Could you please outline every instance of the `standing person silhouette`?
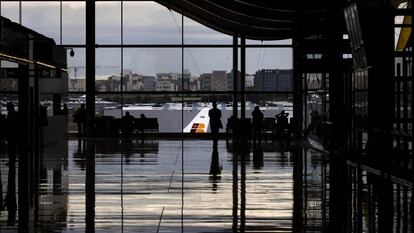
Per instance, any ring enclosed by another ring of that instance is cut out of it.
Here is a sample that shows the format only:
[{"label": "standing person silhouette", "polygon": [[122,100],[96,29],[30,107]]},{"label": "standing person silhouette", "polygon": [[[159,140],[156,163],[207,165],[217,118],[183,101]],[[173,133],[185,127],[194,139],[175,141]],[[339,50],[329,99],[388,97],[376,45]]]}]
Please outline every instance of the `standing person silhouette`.
[{"label": "standing person silhouette", "polygon": [[77,125],[78,129],[78,135],[80,136],[84,134],[85,126],[86,115],[85,108],[85,104],[81,104],[81,107],[78,109],[76,111],[73,115],[73,123],[74,121]]},{"label": "standing person silhouette", "polygon": [[221,110],[218,109],[216,101],[213,101],[212,104],[213,104],[213,108],[209,110],[210,126],[213,142],[213,146],[217,147],[219,133],[219,129],[223,127],[222,125],[221,118]]},{"label": "standing person silhouette", "polygon": [[256,142],[256,138],[258,138],[259,144],[261,141],[261,137],[263,125],[264,114],[260,111],[259,106],[255,106],[253,113],[252,111],[253,124],[252,122],[253,130],[253,140],[254,144]]}]

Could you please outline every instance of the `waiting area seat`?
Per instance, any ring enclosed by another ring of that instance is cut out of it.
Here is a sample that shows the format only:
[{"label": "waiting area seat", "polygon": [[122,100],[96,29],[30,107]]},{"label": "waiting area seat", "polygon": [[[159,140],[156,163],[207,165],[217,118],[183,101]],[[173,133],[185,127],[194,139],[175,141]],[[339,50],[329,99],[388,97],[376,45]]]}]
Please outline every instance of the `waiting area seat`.
[{"label": "waiting area seat", "polygon": [[156,118],[137,118],[133,120],[134,127],[137,131],[142,133],[147,132],[155,133],[159,132],[159,128],[158,119]]},{"label": "waiting area seat", "polygon": [[119,136],[117,135],[133,136],[138,134],[149,133],[158,133],[159,129],[158,118],[135,118],[131,120],[127,120],[119,118],[116,118],[112,116],[100,116],[95,119],[94,127],[96,136]]},{"label": "waiting area seat", "polygon": [[[291,134],[291,125],[286,117],[285,119],[270,117],[265,117],[263,121],[260,132],[263,139],[266,140],[290,140]],[[238,138],[246,138],[250,139],[253,135],[253,127],[251,118],[240,119],[236,119],[232,117],[227,119],[226,132],[227,138],[229,138],[229,135],[237,135]]]}]

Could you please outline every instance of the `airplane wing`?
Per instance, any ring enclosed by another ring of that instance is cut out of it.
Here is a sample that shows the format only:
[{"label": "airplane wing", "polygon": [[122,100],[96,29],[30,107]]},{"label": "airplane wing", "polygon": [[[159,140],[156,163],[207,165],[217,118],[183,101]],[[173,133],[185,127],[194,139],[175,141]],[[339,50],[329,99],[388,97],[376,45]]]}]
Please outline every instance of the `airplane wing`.
[{"label": "airplane wing", "polygon": [[208,108],[203,108],[194,118],[183,130],[184,133],[206,133],[208,128],[209,122],[209,118],[208,113],[210,109]]}]

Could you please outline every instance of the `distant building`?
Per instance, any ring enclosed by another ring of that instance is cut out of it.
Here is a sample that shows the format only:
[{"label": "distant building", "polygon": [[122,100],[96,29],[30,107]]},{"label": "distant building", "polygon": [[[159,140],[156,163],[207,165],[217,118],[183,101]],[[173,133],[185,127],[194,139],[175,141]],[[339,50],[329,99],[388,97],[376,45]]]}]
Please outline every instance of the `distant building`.
[{"label": "distant building", "polygon": [[143,76],[136,74],[129,74],[129,75],[125,77],[125,79],[127,82],[126,89],[123,91],[138,91],[143,89],[144,87]]},{"label": "distant building", "polygon": [[143,89],[141,90],[146,91],[155,91],[156,89],[155,77],[151,76],[144,76],[142,77],[143,83]]},{"label": "distant building", "polygon": [[254,75],[250,75],[246,74],[245,81],[245,87],[247,88],[254,87]]},{"label": "distant building", "polygon": [[200,87],[201,91],[210,91],[212,90],[211,85],[212,74],[210,73],[204,73],[200,75]]},{"label": "distant building", "polygon": [[226,71],[214,71],[212,72],[211,81],[211,90],[214,91],[227,91],[227,75]]},{"label": "distant building", "polygon": [[179,80],[179,74],[177,73],[157,73],[156,76],[155,83],[156,91],[177,91],[177,80]]},{"label": "distant building", "polygon": [[[184,69],[184,72],[183,79],[181,73],[179,73],[176,80],[174,80],[174,89],[175,91],[179,91],[183,90],[187,91],[190,89],[191,75],[191,74],[188,69]],[[181,86],[185,85],[184,86],[184,87]]]},{"label": "distant building", "polygon": [[108,79],[100,79],[95,81],[95,90],[98,91],[105,91],[109,90],[110,87]]},{"label": "distant building", "polygon": [[192,91],[197,91],[201,90],[201,86],[200,79],[199,77],[191,77],[189,85],[189,90]]},{"label": "distant building", "polygon": [[[232,91],[233,89],[233,81],[234,83],[233,75],[233,71],[232,71],[227,74],[227,90]],[[237,79],[240,80],[241,72],[239,71],[237,72],[238,76]],[[238,86],[240,90],[240,81],[239,80],[238,85]]]},{"label": "distant building", "polygon": [[263,69],[258,71],[257,71],[254,77],[254,85],[257,91],[293,91],[293,69]]},{"label": "distant building", "polygon": [[67,80],[69,80],[69,91],[76,91],[74,92],[81,91],[86,91],[86,79],[76,79],[72,78]]},{"label": "distant building", "polygon": [[[254,86],[254,75],[252,75],[246,74],[245,83],[245,87],[246,89]],[[233,81],[234,83],[233,77],[233,73],[232,71],[228,73],[227,74],[227,90],[232,91],[233,89]],[[238,83],[239,89],[240,91],[241,84],[240,80],[241,76],[241,72],[239,70],[238,73]]]},{"label": "distant building", "polygon": [[[107,88],[106,86],[106,91],[121,91],[121,77],[116,75],[111,75],[113,76],[108,77]],[[123,86],[124,86],[123,90],[125,90],[126,84],[127,83],[123,82]]]}]

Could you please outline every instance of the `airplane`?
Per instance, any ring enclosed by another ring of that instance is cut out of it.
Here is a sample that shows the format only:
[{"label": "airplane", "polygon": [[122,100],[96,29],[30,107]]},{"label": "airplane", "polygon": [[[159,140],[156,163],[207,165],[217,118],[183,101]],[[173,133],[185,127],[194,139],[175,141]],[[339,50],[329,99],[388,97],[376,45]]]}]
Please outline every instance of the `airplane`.
[{"label": "airplane", "polygon": [[207,108],[203,108],[194,118],[183,130],[184,133],[206,133],[208,128],[209,122],[209,118],[208,113],[210,109],[211,108],[205,107]]}]

